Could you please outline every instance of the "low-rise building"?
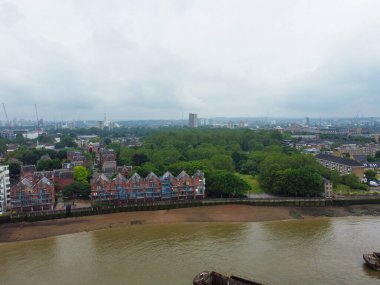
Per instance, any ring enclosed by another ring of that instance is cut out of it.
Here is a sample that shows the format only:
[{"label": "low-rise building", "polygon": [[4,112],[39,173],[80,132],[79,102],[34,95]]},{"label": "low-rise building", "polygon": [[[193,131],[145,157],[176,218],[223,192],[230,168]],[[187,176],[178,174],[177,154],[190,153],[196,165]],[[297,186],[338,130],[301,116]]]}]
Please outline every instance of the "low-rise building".
[{"label": "low-rise building", "polygon": [[380,170],[380,162],[364,162],[363,164],[365,172],[367,170],[372,170],[377,172],[378,174]]},{"label": "low-rise building", "polygon": [[20,182],[15,185],[11,188],[11,206],[12,210],[19,212],[40,211],[47,210],[51,210],[54,208],[55,198],[55,193],[54,184],[52,180],[46,177],[42,173],[38,173],[32,177],[26,177],[22,178]]},{"label": "low-rise building", "polygon": [[113,149],[109,149],[102,148],[99,152],[99,156],[100,164],[102,164],[106,161],[116,161],[116,154],[114,150]]},{"label": "low-rise building", "polygon": [[85,166],[86,164],[86,158],[81,152],[77,151],[70,151],[68,152],[67,153],[67,160],[74,166]]},{"label": "low-rise building", "polygon": [[123,176],[128,177],[132,172],[133,167],[132,166],[128,166],[124,165],[122,166],[118,166],[116,170],[118,174],[119,173],[123,175]]},{"label": "low-rise building", "polygon": [[33,175],[37,170],[35,165],[23,165],[21,166],[20,175],[22,177],[33,176]]},{"label": "low-rise building", "polygon": [[331,155],[320,153],[315,156],[315,157],[320,164],[329,169],[334,170],[340,173],[341,175],[354,174],[360,178],[362,178],[364,174],[364,166],[360,163],[354,160],[353,160],[346,158],[338,157]]},{"label": "low-rise building", "polygon": [[136,173],[132,175],[132,177],[128,179],[120,173],[113,179],[108,178],[106,175],[102,174],[91,181],[91,197],[92,201],[97,202],[106,201],[120,203],[125,203],[131,201],[135,202],[140,201],[175,199],[203,199],[205,195],[205,180],[204,173],[198,170],[192,177],[183,171],[175,178],[170,172],[166,172],[162,177],[158,177],[155,173],[151,173],[145,178]]},{"label": "low-rise building", "polygon": [[64,187],[74,182],[74,171],[70,169],[56,169],[58,170],[53,170],[53,180],[57,191],[62,191]]},{"label": "low-rise building", "polygon": [[345,144],[336,148],[334,151],[334,155],[339,156],[343,156],[349,153],[350,157],[360,156],[370,156],[374,157],[378,148],[376,144],[367,144],[363,145],[351,144]]},{"label": "low-rise building", "polygon": [[329,180],[328,179],[324,179],[324,190],[325,198],[332,198],[334,197],[333,190],[333,183]]},{"label": "low-rise building", "polygon": [[20,174],[20,181],[22,181],[25,177],[32,181],[37,181],[45,177],[51,181],[56,188],[57,191],[62,191],[65,186],[74,182],[74,173],[72,164],[66,164],[62,166],[68,166],[61,169],[56,169],[52,171],[37,171],[35,166],[33,165],[22,166],[22,170]]},{"label": "low-rise building", "polygon": [[102,171],[105,175],[109,176],[112,176],[116,171],[117,170],[116,161],[104,161],[102,165]]}]

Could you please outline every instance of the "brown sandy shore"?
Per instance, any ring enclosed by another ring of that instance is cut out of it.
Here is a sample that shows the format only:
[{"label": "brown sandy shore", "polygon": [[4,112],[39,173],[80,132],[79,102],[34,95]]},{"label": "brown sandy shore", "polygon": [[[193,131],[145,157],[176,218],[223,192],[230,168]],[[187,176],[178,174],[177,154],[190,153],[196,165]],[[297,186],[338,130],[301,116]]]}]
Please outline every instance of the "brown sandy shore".
[{"label": "brown sandy shore", "polygon": [[108,228],[133,226],[139,224],[154,224],[177,223],[202,222],[247,222],[274,221],[294,219],[309,219],[315,217],[340,217],[354,215],[380,215],[380,205],[361,205],[346,207],[309,207],[305,208],[291,207],[272,207],[240,205],[221,205],[219,206],[213,206],[155,211],[133,212],[126,212],[102,215],[70,218],[29,223],[6,224],[0,225],[0,242],[10,242],[37,239],[59,235],[98,230]]}]

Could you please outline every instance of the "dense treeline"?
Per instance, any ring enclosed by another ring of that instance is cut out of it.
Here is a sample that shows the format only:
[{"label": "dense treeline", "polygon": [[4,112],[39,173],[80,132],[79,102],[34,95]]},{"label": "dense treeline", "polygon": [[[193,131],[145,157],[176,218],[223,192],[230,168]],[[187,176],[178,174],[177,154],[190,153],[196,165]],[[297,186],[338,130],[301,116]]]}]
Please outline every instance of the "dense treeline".
[{"label": "dense treeline", "polygon": [[183,169],[192,175],[198,169],[205,172],[207,179],[207,190],[209,195],[221,196],[237,196],[245,194],[250,186],[243,180],[234,174],[235,170],[239,172],[244,169],[243,173],[251,174],[250,171],[252,162],[249,155],[253,151],[275,150],[281,152],[282,135],[278,132],[254,131],[247,129],[232,130],[228,129],[200,129],[177,128],[178,129],[153,130],[143,138],[143,146],[136,148],[122,147],[118,144],[112,143],[106,147],[116,149],[118,164],[133,165],[135,171],[144,176],[152,172],[162,175],[167,169],[177,176]]},{"label": "dense treeline", "polygon": [[[67,129],[59,129],[58,132],[64,135],[68,135],[74,137],[78,135],[95,135],[99,136],[103,138],[110,137],[126,137],[129,135],[133,135],[141,137],[148,135],[154,132],[160,132],[161,128],[155,129],[141,127],[125,128],[127,127],[115,128],[111,130],[107,129],[100,129],[96,127],[91,128]],[[54,135],[57,131],[52,129],[49,133]]]},{"label": "dense treeline", "polygon": [[[264,131],[256,132],[249,130],[208,129],[179,129],[165,131],[155,132],[145,137],[143,146],[137,149],[124,148],[120,150],[119,159],[121,163],[128,164],[136,163],[138,167],[147,162],[151,162],[158,170],[165,170],[170,164],[182,161],[192,161],[207,160],[216,169],[233,171],[236,168],[240,168],[244,161],[248,160],[248,152],[262,150],[270,147],[277,146],[280,150],[282,137],[280,133],[276,132],[266,132]],[[119,149],[113,143],[108,147]]]},{"label": "dense treeline", "polygon": [[[323,168],[312,156],[299,154],[296,149],[282,145],[283,139],[288,137],[276,131],[256,131],[248,129],[172,128],[161,128],[157,129],[139,128],[128,129],[123,128],[110,131],[94,129],[85,130],[66,130],[62,132],[60,147],[71,147],[75,136],[81,134],[98,134],[102,144],[116,151],[118,165],[132,165],[135,172],[145,176],[152,172],[161,175],[168,170],[177,176],[183,169],[192,176],[198,169],[206,173],[207,195],[233,197],[245,195],[250,186],[235,172],[256,177],[264,191],[278,195],[291,196],[316,196],[321,194],[323,190],[323,178],[329,178],[335,185],[344,184],[356,189],[366,189],[365,185],[361,184],[356,176],[352,175],[341,176],[337,173]],[[65,159],[67,154],[66,150],[53,151],[49,150],[31,150],[23,147],[13,152],[11,156],[18,159],[24,164],[36,164],[38,170],[47,170],[57,168]],[[130,135],[140,137],[143,144],[139,147],[125,147],[118,143],[112,143],[112,137],[125,137]],[[88,185],[82,185],[78,183],[66,189],[67,194],[82,195],[82,191],[88,191]],[[41,155],[50,155],[51,160],[41,160]],[[19,171],[13,164],[14,171]],[[92,157],[87,157],[90,162]],[[85,155],[91,155],[85,151]]]},{"label": "dense treeline", "polygon": [[145,176],[152,171],[158,174],[162,174],[167,170],[171,171],[174,175],[178,175],[183,169],[192,175],[198,168],[206,173],[208,194],[219,195],[236,196],[243,195],[247,190],[247,183],[233,173],[237,172],[255,176],[259,178],[260,186],[267,192],[279,195],[290,196],[317,196],[323,192],[323,178],[330,179],[335,185],[344,184],[356,189],[366,189],[366,186],[361,184],[356,176],[352,175],[341,176],[336,172],[331,171],[321,166],[313,156],[299,154],[295,149],[282,146],[283,135],[276,131],[255,131],[247,129],[232,130],[228,129],[184,129],[155,130],[144,138],[142,147],[134,148],[124,148],[116,144],[109,144],[108,147],[117,150],[118,164],[126,164],[133,165],[135,170]]}]

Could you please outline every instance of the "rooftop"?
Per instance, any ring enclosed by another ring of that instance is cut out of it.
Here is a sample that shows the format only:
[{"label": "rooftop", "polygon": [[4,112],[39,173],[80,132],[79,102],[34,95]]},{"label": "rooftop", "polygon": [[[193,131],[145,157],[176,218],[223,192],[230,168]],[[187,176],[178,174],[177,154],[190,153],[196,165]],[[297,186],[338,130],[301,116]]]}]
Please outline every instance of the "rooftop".
[{"label": "rooftop", "polygon": [[363,165],[357,161],[345,158],[333,156],[331,155],[321,153],[315,156],[318,159],[325,160],[333,162],[340,164],[351,166],[359,167],[363,167]]}]

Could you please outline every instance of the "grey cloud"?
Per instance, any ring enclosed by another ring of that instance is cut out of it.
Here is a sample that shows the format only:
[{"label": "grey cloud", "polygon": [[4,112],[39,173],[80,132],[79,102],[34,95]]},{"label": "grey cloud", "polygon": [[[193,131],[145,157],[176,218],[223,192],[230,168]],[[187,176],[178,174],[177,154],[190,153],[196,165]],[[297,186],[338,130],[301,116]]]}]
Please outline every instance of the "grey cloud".
[{"label": "grey cloud", "polygon": [[0,5],[0,23],[8,27],[11,27],[22,20],[24,17],[14,3],[8,1],[1,4]]},{"label": "grey cloud", "polygon": [[296,81],[291,84],[282,102],[290,112],[297,112],[303,115],[312,114],[319,114],[335,116],[352,116],[359,113],[365,113],[366,115],[375,116],[378,112],[375,102],[380,98],[380,87],[379,83],[380,73],[380,60],[378,49],[379,44],[375,38],[371,37],[375,29],[369,31],[365,31],[362,35],[353,37],[341,43],[332,50],[321,65],[312,73],[297,79]]},{"label": "grey cloud", "polygon": [[[33,118],[33,104],[38,104],[41,116],[49,118],[72,117],[73,112],[89,119],[102,118],[104,113],[111,119],[178,118],[182,112],[197,112],[201,116],[266,116],[343,115],[355,113],[359,109],[368,111],[368,115],[376,115],[375,104],[367,104],[378,99],[379,91],[380,42],[377,36],[378,27],[377,2],[346,1],[344,7],[335,2],[329,7],[318,1],[311,1],[313,5],[304,5],[302,1],[276,2],[249,1],[225,2],[215,1],[173,2],[159,1],[152,3],[141,1],[65,1],[65,6],[61,2],[21,0],[0,4],[0,95],[8,109]],[[352,15],[357,15],[358,20],[352,24]]]}]

